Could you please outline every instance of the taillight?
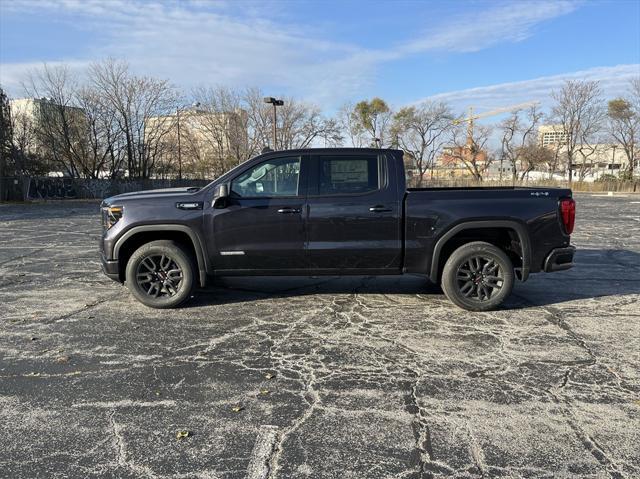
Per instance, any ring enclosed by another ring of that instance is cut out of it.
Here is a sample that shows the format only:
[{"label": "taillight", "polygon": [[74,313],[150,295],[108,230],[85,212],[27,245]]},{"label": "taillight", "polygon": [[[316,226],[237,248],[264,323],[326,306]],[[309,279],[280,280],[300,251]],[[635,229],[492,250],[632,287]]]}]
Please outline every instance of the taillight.
[{"label": "taillight", "polygon": [[573,231],[575,222],[575,213],[576,205],[575,201],[571,198],[566,198],[560,200],[560,211],[563,223],[566,233],[570,235]]}]

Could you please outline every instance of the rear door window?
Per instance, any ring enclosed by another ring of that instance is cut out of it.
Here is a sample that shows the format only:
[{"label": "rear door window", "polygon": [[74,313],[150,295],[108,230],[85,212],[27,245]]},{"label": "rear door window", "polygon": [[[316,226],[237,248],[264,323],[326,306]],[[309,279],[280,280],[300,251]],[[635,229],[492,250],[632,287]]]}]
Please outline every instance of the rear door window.
[{"label": "rear door window", "polygon": [[319,157],[318,172],[318,195],[332,195],[365,193],[378,190],[380,186],[380,176],[377,156],[373,155],[363,156],[323,156]]}]

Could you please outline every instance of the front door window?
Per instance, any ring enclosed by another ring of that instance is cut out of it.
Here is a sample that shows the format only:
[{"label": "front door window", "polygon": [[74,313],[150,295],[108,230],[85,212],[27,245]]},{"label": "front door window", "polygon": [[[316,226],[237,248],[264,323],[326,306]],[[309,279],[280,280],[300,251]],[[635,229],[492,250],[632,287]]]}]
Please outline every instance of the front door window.
[{"label": "front door window", "polygon": [[238,198],[259,198],[293,196],[297,196],[299,188],[300,164],[300,159],[297,157],[272,159],[257,165],[242,174],[232,181],[231,186],[231,196]]}]

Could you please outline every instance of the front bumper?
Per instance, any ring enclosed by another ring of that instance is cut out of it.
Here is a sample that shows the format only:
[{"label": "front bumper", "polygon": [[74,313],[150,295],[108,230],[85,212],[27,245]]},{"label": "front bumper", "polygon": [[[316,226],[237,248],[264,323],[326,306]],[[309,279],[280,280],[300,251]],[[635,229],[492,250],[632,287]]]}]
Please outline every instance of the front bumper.
[{"label": "front bumper", "polygon": [[552,272],[570,269],[574,266],[573,259],[576,249],[573,245],[568,247],[553,249],[548,255],[544,263],[544,272]]},{"label": "front bumper", "polygon": [[101,257],[102,269],[105,275],[111,279],[116,281],[120,281],[119,272],[119,267],[118,260],[107,260],[103,254]]}]

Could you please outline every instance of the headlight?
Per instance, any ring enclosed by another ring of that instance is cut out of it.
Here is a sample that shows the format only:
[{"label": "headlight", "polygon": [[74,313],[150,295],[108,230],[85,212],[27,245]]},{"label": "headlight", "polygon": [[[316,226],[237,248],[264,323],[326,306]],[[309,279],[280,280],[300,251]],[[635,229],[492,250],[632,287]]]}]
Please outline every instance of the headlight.
[{"label": "headlight", "polygon": [[111,206],[109,207],[103,207],[103,225],[106,230],[110,229],[113,226],[122,218],[123,212],[123,206]]}]

